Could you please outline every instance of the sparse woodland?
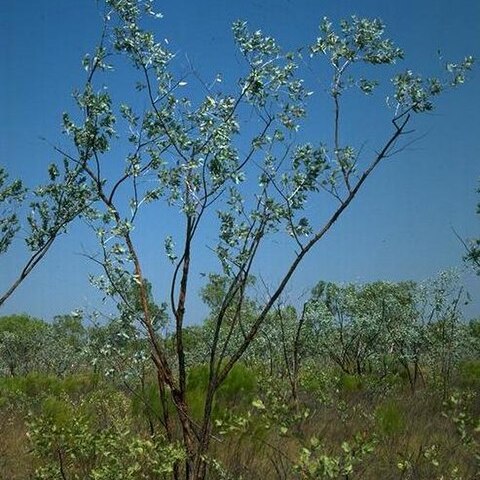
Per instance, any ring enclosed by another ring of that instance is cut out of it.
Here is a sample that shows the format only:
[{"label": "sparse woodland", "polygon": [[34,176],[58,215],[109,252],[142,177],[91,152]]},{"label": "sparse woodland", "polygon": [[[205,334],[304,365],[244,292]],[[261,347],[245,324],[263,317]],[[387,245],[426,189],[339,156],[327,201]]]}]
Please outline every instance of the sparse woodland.
[{"label": "sparse woodland", "polygon": [[[224,85],[220,77],[203,81],[195,71],[179,73],[174,52],[153,33],[160,17],[149,0],[108,0],[102,5],[104,22],[97,49],[83,58],[83,87],[74,92],[76,110],[63,114],[63,140],[53,147],[59,160],[48,167],[49,181],[31,190],[0,167],[0,253],[5,253],[23,232],[30,256],[0,298],[0,310],[46,255],[54,255],[56,241],[77,221],[88,224],[99,247],[84,260],[92,264],[91,282],[114,308],[114,315],[78,312],[58,315],[51,323],[22,314],[0,316],[0,479],[62,480],[379,479],[479,480],[480,476],[480,321],[463,318],[463,307],[470,299],[454,271],[420,282],[329,283],[320,278],[308,294],[292,299],[289,287],[295,273],[354,201],[377,169],[415,140],[415,118],[433,110],[438,96],[465,83],[474,61],[470,56],[450,62],[434,77],[422,77],[406,67],[408,55],[387,37],[381,20],[352,17],[336,25],[322,18],[317,39],[293,52],[284,52],[276,40],[240,21],[233,24],[233,37],[243,64],[243,74],[234,85]],[[345,95],[367,96],[374,116],[376,108],[390,111],[390,120],[367,149],[350,142],[342,122]],[[301,76],[305,67],[323,77],[332,118],[330,129],[305,142],[298,133],[308,120],[314,91]],[[158,228],[157,254],[166,260],[165,283],[154,287],[146,277],[140,236],[143,228]],[[288,264],[281,278],[271,279],[260,266],[279,237],[288,246]],[[198,248],[208,242],[212,267],[200,292],[191,288],[192,269],[198,260]],[[132,71],[136,79],[122,101],[108,90],[119,65]],[[200,296],[209,311],[203,323],[193,324],[188,299]],[[465,264],[478,268],[478,241],[465,240]],[[164,216],[175,217],[182,230],[166,231],[163,224]],[[144,209],[156,214],[155,226],[142,224]],[[371,94],[389,89],[386,101]],[[386,71],[391,80],[382,85]]]}]

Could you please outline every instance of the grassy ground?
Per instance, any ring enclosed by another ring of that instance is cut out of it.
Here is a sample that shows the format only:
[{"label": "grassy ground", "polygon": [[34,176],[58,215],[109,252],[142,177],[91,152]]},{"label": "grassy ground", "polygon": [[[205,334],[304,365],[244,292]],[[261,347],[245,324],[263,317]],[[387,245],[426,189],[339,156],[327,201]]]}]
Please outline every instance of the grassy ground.
[{"label": "grassy ground", "polygon": [[[209,478],[257,480],[332,478],[371,480],[375,479],[480,480],[479,457],[479,433],[480,403],[476,383],[457,382],[446,398],[434,388],[422,387],[413,395],[406,384],[399,382],[388,385],[342,377],[331,381],[329,386],[311,388],[307,381],[296,404],[288,399],[286,386],[279,381],[254,381],[253,376],[245,369],[222,393],[216,408],[216,421],[210,457],[217,460],[211,463]],[[75,462],[93,462],[92,458],[67,458],[68,442],[85,441],[78,436],[61,435],[80,413],[93,421],[85,423],[87,430],[116,428],[122,423],[138,436],[148,438],[152,430],[160,431],[155,395],[147,390],[133,394],[122,386],[89,376],[74,376],[63,379],[34,375],[29,377],[0,380],[0,480],[22,480],[32,478],[36,468],[56,459],[54,454],[48,461],[49,448],[65,452],[66,468],[76,473]],[[31,422],[46,417],[56,424],[53,444],[38,446],[28,435]],[[201,382],[191,382],[191,397],[201,397]],[[338,473],[344,465],[347,470],[350,462],[353,468],[349,474]],[[138,400],[142,394],[148,404]],[[329,471],[329,465],[338,466]]]}]

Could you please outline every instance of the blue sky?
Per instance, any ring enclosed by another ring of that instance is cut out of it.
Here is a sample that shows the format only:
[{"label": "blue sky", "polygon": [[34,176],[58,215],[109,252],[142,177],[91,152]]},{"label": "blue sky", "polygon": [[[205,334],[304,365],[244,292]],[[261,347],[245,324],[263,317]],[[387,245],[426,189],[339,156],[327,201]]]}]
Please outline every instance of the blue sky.
[{"label": "blue sky", "polygon": [[[289,289],[292,299],[321,279],[342,282],[355,281],[424,279],[443,269],[462,266],[462,247],[451,229],[466,237],[479,236],[478,219],[475,215],[479,174],[480,130],[480,85],[477,65],[467,85],[442,97],[434,113],[415,119],[414,127],[420,140],[396,157],[383,164],[342,219],[308,258]],[[176,68],[182,71],[191,63],[203,78],[214,78],[217,73],[223,74],[225,84],[234,79],[242,66],[232,40],[230,25],[234,20],[241,19],[273,36],[287,50],[310,44],[317,36],[319,22],[324,15],[336,20],[353,15],[381,18],[386,24],[388,35],[406,51],[406,60],[397,66],[399,70],[410,68],[426,75],[436,73],[440,67],[437,51],[446,59],[457,60],[468,54],[480,57],[480,3],[469,0],[406,0],[402,2],[379,0],[280,0],[206,1],[179,0],[156,3],[165,17],[154,26],[159,39],[167,38],[171,49],[177,53]],[[64,110],[73,110],[71,90],[81,86],[84,75],[80,60],[95,44],[100,32],[100,18],[95,0],[30,0],[26,2],[0,1],[0,42],[3,53],[0,96],[0,161],[14,177],[19,177],[32,186],[44,180],[47,165],[57,158],[45,138],[52,143],[61,143],[61,115]],[[77,308],[93,309],[101,306],[99,294],[88,284],[88,275],[95,267],[82,256],[96,249],[90,233],[84,226],[74,225],[70,235],[59,239],[47,258],[4,306],[1,314],[24,312],[48,319]],[[371,117],[361,101],[346,98],[350,113],[345,122],[344,136],[358,144],[368,138],[367,148],[372,150],[388,132],[385,121],[389,113],[380,94],[371,99],[379,107]],[[137,233],[147,275],[154,282],[157,299],[164,300],[163,284],[168,276],[161,252],[162,236],[178,227],[170,218],[142,224],[143,230]],[[313,74],[308,79],[319,96],[312,104],[311,120],[305,125],[302,135],[321,142],[332,115],[331,105],[321,98],[321,86]],[[259,270],[272,284],[286,267],[282,261],[286,246],[279,240],[265,249]],[[15,275],[25,256],[20,237],[13,249],[0,260],[0,287],[1,291]],[[197,291],[203,280],[201,274],[217,267],[204,253],[214,232],[205,229],[205,240],[199,242],[192,284]],[[465,282],[473,297],[473,303],[467,310],[467,316],[480,314],[479,280],[467,275]],[[199,321],[206,311],[194,296],[189,304],[189,322]],[[124,81],[126,85],[130,79],[126,71]]]}]

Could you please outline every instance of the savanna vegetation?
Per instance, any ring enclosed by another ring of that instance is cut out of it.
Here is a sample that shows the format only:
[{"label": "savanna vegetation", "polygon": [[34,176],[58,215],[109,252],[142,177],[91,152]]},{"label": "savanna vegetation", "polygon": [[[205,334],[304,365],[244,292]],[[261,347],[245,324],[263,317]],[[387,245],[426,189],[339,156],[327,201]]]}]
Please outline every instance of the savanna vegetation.
[{"label": "savanna vegetation", "polygon": [[[444,63],[444,70],[426,78],[400,65],[406,53],[387,37],[381,20],[352,17],[336,25],[321,19],[319,37],[295,52],[284,52],[274,39],[238,20],[233,26],[234,40],[245,67],[237,83],[225,86],[220,76],[205,82],[196,71],[180,72],[168,42],[157,40],[152,26],[160,17],[149,0],[105,0],[98,48],[83,59],[84,85],[73,93],[77,110],[63,115],[64,142],[54,147],[61,160],[48,166],[49,180],[31,191],[0,168],[0,253],[5,253],[23,232],[29,252],[22,267],[0,298],[0,309],[75,221],[89,225],[99,248],[86,256],[92,265],[91,283],[102,291],[116,313],[107,317],[74,312],[47,322],[23,314],[0,317],[0,477],[7,479],[69,480],[206,479],[423,479],[466,480],[480,478],[480,321],[463,319],[462,308],[469,298],[453,272],[445,272],[427,282],[319,283],[302,299],[289,299],[287,293],[293,276],[358,195],[376,169],[411,143],[415,117],[433,111],[438,96],[465,83],[474,58]],[[371,107],[364,117],[387,110],[389,120],[366,148],[349,139],[343,125],[345,97],[360,94]],[[308,141],[301,133],[316,94],[331,102],[331,127]],[[154,287],[146,278],[142,230],[156,228],[156,250],[163,256],[161,284]],[[284,273],[270,279],[264,267],[271,248],[281,240],[285,253]],[[211,260],[201,292],[193,291],[191,277],[200,252]],[[199,293],[209,312],[203,323],[193,323],[188,301]],[[322,78],[322,93],[310,89],[301,75],[304,68]],[[133,71],[134,82],[124,90],[115,82],[117,69]],[[478,266],[478,243],[466,241],[466,261]],[[168,232],[162,219],[175,217],[178,228]]]},{"label": "savanna vegetation", "polygon": [[[206,459],[208,478],[217,479],[338,479],[471,479],[478,478],[480,455],[480,397],[480,322],[462,320],[460,305],[466,300],[453,275],[446,273],[423,284],[378,282],[364,285],[319,283],[301,308],[281,303],[271,312],[242,360],[237,362],[219,388],[212,409],[211,441]],[[51,324],[24,315],[0,316],[0,405],[2,428],[0,447],[2,479],[156,479],[182,475],[187,452],[178,437],[180,429],[172,400],[158,393],[163,386],[152,361],[148,339],[137,335],[122,315],[103,325],[86,324],[79,314],[59,316]],[[212,275],[202,294],[212,313],[202,325],[185,328],[186,400],[193,425],[201,424],[209,377],[208,363],[214,334],[214,319],[225,292],[226,278]],[[248,329],[261,307],[256,300],[246,299],[241,320],[244,329]],[[163,336],[165,352],[172,363],[175,359],[175,333]],[[229,312],[220,335],[223,341],[230,333],[233,312]],[[242,329],[235,332],[229,348],[233,351],[243,340]]]}]

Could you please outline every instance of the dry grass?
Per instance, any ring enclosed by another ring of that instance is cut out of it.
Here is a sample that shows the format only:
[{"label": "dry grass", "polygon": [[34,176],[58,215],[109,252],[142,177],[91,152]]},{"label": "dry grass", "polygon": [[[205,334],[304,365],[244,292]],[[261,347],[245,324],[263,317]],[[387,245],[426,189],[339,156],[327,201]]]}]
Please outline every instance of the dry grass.
[{"label": "dry grass", "polygon": [[[290,422],[289,429],[285,434],[280,433],[280,423],[290,419],[278,419],[277,423],[269,417],[268,402],[266,411],[259,411],[249,407],[240,409],[230,406],[238,414],[247,415],[248,409],[252,416],[243,431],[239,430],[223,435],[216,431],[211,453],[229,473],[231,479],[258,480],[286,480],[299,478],[291,466],[298,460],[302,446],[309,446],[309,440],[314,436],[321,440],[325,455],[340,455],[342,442],[350,440],[360,431],[368,438],[377,438],[377,444],[374,453],[355,469],[350,479],[371,480],[475,480],[480,479],[480,471],[473,452],[463,444],[452,420],[443,414],[445,409],[441,396],[425,388],[412,395],[406,387],[401,387],[387,395],[374,393],[366,387],[350,390],[340,390],[326,403],[319,402],[310,394],[304,393],[301,405],[309,405],[310,415],[302,420]],[[0,410],[0,480],[27,480],[35,469],[26,432],[25,417],[26,408],[15,409],[5,405]],[[469,415],[477,418],[480,413],[480,403],[478,399],[469,408]],[[412,467],[405,474],[398,469],[398,463],[408,461]],[[147,422],[137,417],[138,429],[147,431]],[[212,468],[208,480],[215,480],[223,478]],[[457,468],[457,477],[450,475]]]},{"label": "dry grass", "polygon": [[34,469],[32,457],[29,452],[29,447],[24,419],[10,412],[4,412],[0,419],[0,480],[25,480],[29,478]]},{"label": "dry grass", "polygon": [[[273,429],[259,438],[247,434],[217,442],[214,449],[215,455],[235,478],[258,480],[284,480],[297,478],[290,467],[298,457],[302,445],[308,445],[308,440],[314,435],[325,445],[323,452],[328,455],[340,455],[342,442],[351,440],[357,432],[362,432],[366,437],[376,436],[378,442],[374,452],[364,463],[355,469],[352,479],[371,480],[395,480],[406,479],[419,480],[452,479],[473,480],[480,479],[480,471],[473,452],[464,446],[453,422],[443,414],[444,406],[441,398],[427,391],[422,391],[413,396],[407,391],[398,393],[393,399],[363,397],[357,393],[346,400],[346,405],[339,409],[336,403],[318,408],[308,420],[303,422],[294,434],[286,437],[281,436]],[[386,403],[396,406],[386,421],[391,423],[390,429],[382,426],[377,414]],[[397,464],[407,461],[411,464],[411,472],[402,474]],[[457,477],[450,475],[456,469]]]}]

